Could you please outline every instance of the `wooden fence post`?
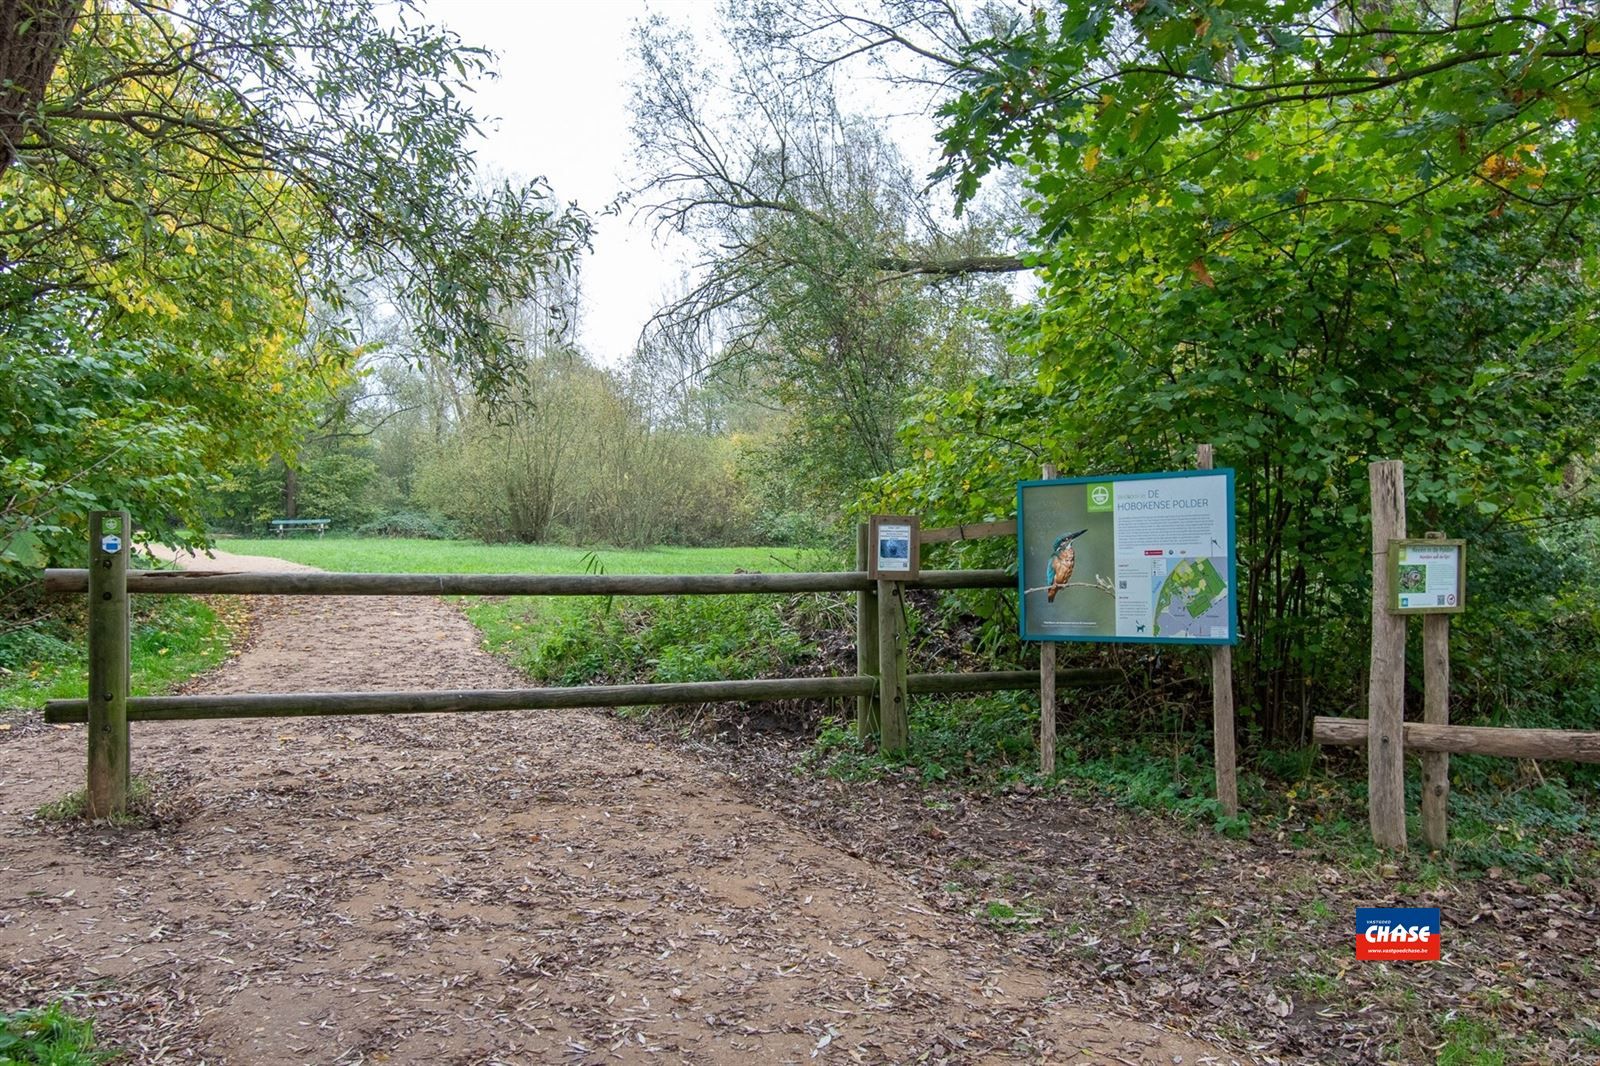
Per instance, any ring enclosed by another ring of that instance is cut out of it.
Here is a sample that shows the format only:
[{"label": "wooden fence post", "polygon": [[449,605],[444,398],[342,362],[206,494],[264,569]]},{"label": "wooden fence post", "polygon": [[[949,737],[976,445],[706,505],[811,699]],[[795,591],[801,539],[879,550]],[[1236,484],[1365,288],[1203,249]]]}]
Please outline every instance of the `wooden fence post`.
[{"label": "wooden fence post", "polygon": [[[1429,725],[1449,725],[1449,658],[1450,616],[1446,614],[1425,614],[1423,622],[1424,693],[1424,722]],[[1442,752],[1424,752],[1421,757],[1423,778],[1421,805],[1421,821],[1425,843],[1431,850],[1443,850],[1447,841],[1447,809],[1449,789],[1449,754]],[[1431,531],[1424,535],[1430,539],[1444,539],[1444,533]]]},{"label": "wooden fence post", "polygon": [[[1214,765],[1216,796],[1224,814],[1231,817],[1238,814],[1235,718],[1231,645],[1214,646],[1211,656],[1213,705]],[[1214,465],[1214,452],[1212,444],[1199,444],[1196,449],[1196,464],[1198,469],[1212,469]]]},{"label": "wooden fence post", "polygon": [[1380,848],[1403,851],[1406,846],[1403,739],[1406,619],[1390,611],[1389,541],[1406,537],[1405,495],[1403,465],[1400,461],[1382,461],[1369,464],[1372,537],[1372,625],[1368,719],[1369,820],[1374,842]]},{"label": "wooden fence post", "polygon": [[903,582],[892,580],[876,582],[878,603],[879,678],[880,750],[886,753],[903,752],[909,742],[906,630],[904,622],[904,593]]},{"label": "wooden fence post", "polygon": [[[857,674],[880,678],[879,625],[879,601],[876,587],[856,593],[856,628]],[[871,695],[857,696],[856,717],[859,740],[865,741],[878,733],[881,727],[879,693],[876,689]],[[856,569],[864,573],[869,569],[869,526],[864,522],[857,526]]]},{"label": "wooden fence post", "polygon": [[96,511],[89,514],[90,564],[88,579],[88,778],[86,794],[87,813],[93,818],[106,818],[125,812],[129,780],[129,737],[127,715],[130,674],[130,620],[127,577],[131,519],[126,511]]},{"label": "wooden fence post", "polygon": [[[1053,642],[1042,640],[1040,648],[1040,715],[1039,740],[1040,772],[1047,777],[1054,773],[1056,760],[1056,719],[1057,703],[1056,670],[1057,648]],[[1056,465],[1046,462],[1042,467],[1042,477],[1047,480],[1056,478],[1058,473]],[[1019,530],[1018,548],[1021,543]],[[1017,566],[1023,566],[1020,558]]]}]

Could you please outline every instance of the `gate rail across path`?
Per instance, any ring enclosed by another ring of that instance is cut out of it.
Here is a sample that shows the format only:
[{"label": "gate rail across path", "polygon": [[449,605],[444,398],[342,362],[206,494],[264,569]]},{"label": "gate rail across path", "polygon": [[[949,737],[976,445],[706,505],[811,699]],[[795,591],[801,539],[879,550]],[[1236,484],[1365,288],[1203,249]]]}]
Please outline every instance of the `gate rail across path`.
[{"label": "gate rail across path", "polygon": [[[879,610],[879,603],[902,605],[900,589],[1013,589],[1016,576],[1004,570],[925,571],[913,582],[877,582],[865,573],[864,540],[858,537],[857,571],[767,574],[657,575],[393,574],[152,571],[129,573],[130,515],[122,510],[90,513],[90,568],[45,570],[43,584],[46,591],[88,594],[89,698],[47,702],[47,723],[88,723],[88,810],[98,818],[124,811],[128,792],[129,722],[147,721],[590,708],[806,698],[856,698],[858,729],[864,739],[877,734],[883,751],[901,751],[908,745],[908,697],[913,694],[958,694],[1034,689],[1040,674],[1031,670],[939,674],[907,672],[906,628],[900,609]],[[448,691],[211,695],[129,698],[129,594],[570,596],[856,593],[857,673],[849,676],[734,680],[687,683]],[[1112,684],[1122,676],[1115,670],[1079,669],[1057,672],[1057,685],[1082,687]]]}]

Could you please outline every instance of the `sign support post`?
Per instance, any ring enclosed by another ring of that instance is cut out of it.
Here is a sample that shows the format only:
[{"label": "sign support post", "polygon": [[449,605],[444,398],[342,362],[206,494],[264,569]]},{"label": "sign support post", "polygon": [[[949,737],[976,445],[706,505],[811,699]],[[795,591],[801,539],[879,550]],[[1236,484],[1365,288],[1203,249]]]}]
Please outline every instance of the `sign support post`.
[{"label": "sign support post", "polygon": [[[1424,723],[1444,727],[1449,724],[1449,661],[1450,617],[1449,613],[1427,613],[1423,622],[1424,695]],[[1426,845],[1433,850],[1443,850],[1447,841],[1447,809],[1449,789],[1449,753],[1429,751],[1421,755],[1422,769],[1421,822]],[[1425,537],[1431,540],[1444,539],[1444,533],[1429,531]]]},{"label": "sign support post", "polygon": [[[1212,679],[1215,789],[1218,802],[1226,816],[1232,817],[1238,814],[1235,719],[1232,661],[1232,647],[1228,645],[1214,646],[1211,653]],[[1212,444],[1199,444],[1196,450],[1196,466],[1201,469],[1212,469],[1214,461]]]},{"label": "sign support post", "polygon": [[[857,670],[858,675],[880,678],[879,649],[879,597],[876,585],[857,594],[856,610]],[[881,727],[879,705],[880,691],[876,689],[871,694],[857,697],[856,714],[858,738],[864,742],[878,733]],[[867,572],[871,569],[869,554],[873,549],[868,523],[859,523],[857,529],[856,563],[858,571]]]},{"label": "sign support post", "polygon": [[880,723],[880,751],[890,753],[905,751],[909,742],[908,672],[906,643],[904,582],[915,579],[919,573],[919,522],[916,516],[874,515],[868,524],[869,573],[875,580],[877,606],[878,658],[878,715]]},{"label": "sign support post", "polygon": [[[1056,721],[1057,701],[1056,678],[1056,648],[1054,643],[1045,641],[1040,643],[1040,680],[1041,688],[1039,746],[1041,774],[1047,777],[1054,773],[1056,760]],[[1046,462],[1042,467],[1042,477],[1046,480],[1056,479],[1058,472],[1056,466]]]}]

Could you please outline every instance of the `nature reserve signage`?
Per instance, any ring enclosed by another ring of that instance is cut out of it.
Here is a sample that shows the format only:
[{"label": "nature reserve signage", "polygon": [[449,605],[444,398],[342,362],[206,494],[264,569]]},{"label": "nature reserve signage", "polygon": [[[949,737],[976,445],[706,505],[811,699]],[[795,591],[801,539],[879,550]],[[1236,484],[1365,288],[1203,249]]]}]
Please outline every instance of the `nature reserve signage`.
[{"label": "nature reserve signage", "polygon": [[1391,612],[1401,614],[1462,613],[1465,608],[1465,541],[1440,539],[1390,540],[1389,549]]},{"label": "nature reserve signage", "polygon": [[1019,587],[1022,638],[1031,641],[1100,641],[1231,645],[1237,641],[1237,614],[1233,470],[1219,470],[1091,477],[1021,482],[1018,487]]}]

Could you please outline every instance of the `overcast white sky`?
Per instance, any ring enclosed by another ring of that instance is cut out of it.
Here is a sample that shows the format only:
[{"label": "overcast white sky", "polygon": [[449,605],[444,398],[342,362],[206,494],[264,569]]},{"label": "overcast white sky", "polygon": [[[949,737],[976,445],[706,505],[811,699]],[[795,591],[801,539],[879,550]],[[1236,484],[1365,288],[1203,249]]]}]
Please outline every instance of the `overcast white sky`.
[{"label": "overcast white sky", "polygon": [[494,116],[477,151],[480,168],[519,177],[545,176],[561,199],[576,200],[596,218],[594,250],[581,267],[584,307],[580,340],[597,360],[612,365],[628,355],[642,325],[680,275],[683,267],[670,252],[654,246],[645,227],[630,225],[627,216],[600,218],[597,213],[630,181],[629,97],[631,26],[651,11],[711,28],[716,17],[713,3],[684,0],[587,0],[583,3],[566,0],[436,0],[425,9],[430,20],[449,26],[469,44],[488,46],[498,54],[499,79],[482,85],[472,106],[479,116]]}]

